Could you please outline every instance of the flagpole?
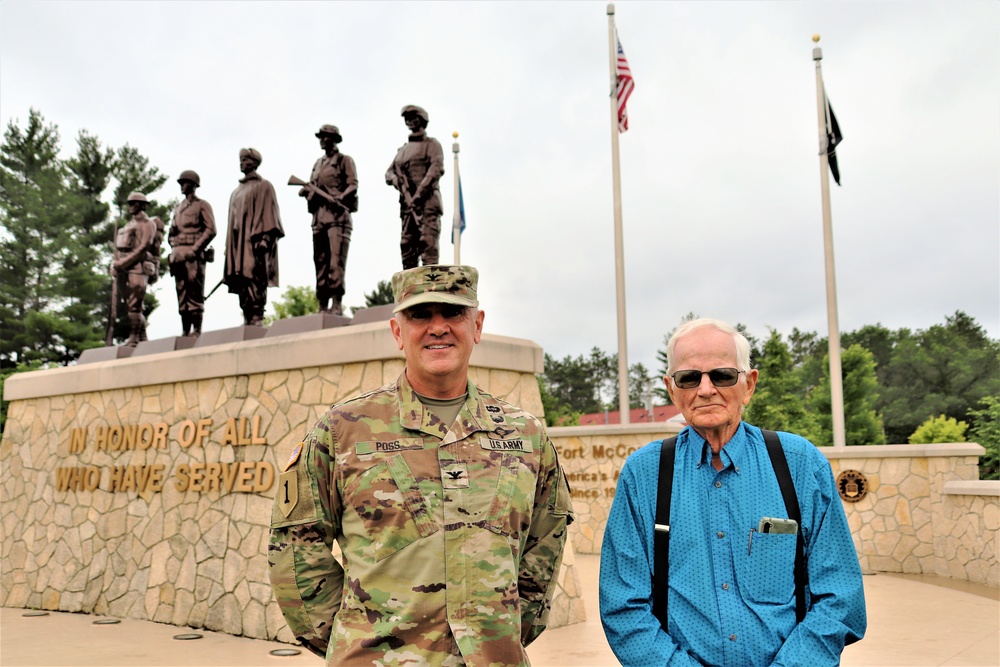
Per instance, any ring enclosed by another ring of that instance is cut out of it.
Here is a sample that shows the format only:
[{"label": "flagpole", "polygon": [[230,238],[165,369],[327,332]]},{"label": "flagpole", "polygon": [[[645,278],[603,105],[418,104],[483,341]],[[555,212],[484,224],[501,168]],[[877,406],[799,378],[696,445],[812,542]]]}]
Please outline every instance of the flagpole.
[{"label": "flagpole", "polygon": [[460,200],[459,154],[459,144],[457,140],[459,134],[456,130],[453,134],[454,141],[452,146],[453,156],[454,186],[454,192],[453,203],[454,207],[453,222],[453,228],[452,232],[454,249],[454,265],[460,265],[461,223]]},{"label": "flagpole", "polygon": [[[818,46],[813,49],[813,58],[815,62],[819,134],[819,146],[824,245],[826,278],[826,288],[829,334],[829,356],[831,403],[833,434],[833,447],[846,447],[841,351],[836,290],[829,178],[829,159],[827,149],[827,129],[829,125],[827,114],[827,104],[821,69],[822,51]],[[818,43],[820,37],[817,33],[812,40]]]},{"label": "flagpole", "polygon": [[607,9],[609,32],[610,82],[609,99],[610,103],[614,213],[615,264],[617,312],[619,396],[620,423],[624,425],[630,423],[627,346],[625,290],[621,191],[619,157],[619,132],[616,90],[617,86],[617,43],[614,18],[615,10],[613,3],[608,3]]}]

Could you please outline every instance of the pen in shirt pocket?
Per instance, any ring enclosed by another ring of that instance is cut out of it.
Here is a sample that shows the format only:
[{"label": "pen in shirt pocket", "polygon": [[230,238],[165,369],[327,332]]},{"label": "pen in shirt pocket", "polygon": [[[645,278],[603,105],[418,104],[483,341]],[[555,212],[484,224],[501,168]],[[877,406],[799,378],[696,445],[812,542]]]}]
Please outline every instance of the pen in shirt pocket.
[{"label": "pen in shirt pocket", "polygon": [[754,533],[756,532],[756,528],[751,528],[749,532],[748,544],[747,555],[750,556]]}]

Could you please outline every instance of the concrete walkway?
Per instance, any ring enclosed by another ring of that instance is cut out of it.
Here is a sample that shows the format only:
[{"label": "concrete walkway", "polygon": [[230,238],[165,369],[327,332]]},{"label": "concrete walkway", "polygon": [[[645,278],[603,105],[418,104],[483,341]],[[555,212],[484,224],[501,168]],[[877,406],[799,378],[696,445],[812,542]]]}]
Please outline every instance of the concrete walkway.
[{"label": "concrete walkway", "polygon": [[[39,666],[85,667],[182,666],[323,666],[323,660],[303,650],[297,657],[270,656],[270,650],[293,648],[287,645],[144,621],[124,620],[117,624],[95,625],[96,616],[53,612],[43,617],[24,617],[28,610],[0,608],[0,664],[4,667]],[[866,639],[846,649],[842,664],[847,667],[1000,666],[1000,591],[937,578],[879,574],[864,577],[870,625]],[[618,664],[604,638],[597,607],[598,556],[576,554],[576,561],[584,587],[588,622],[546,631],[528,650],[534,667],[606,667]],[[187,641],[172,638],[185,633],[200,633],[204,638]]]}]

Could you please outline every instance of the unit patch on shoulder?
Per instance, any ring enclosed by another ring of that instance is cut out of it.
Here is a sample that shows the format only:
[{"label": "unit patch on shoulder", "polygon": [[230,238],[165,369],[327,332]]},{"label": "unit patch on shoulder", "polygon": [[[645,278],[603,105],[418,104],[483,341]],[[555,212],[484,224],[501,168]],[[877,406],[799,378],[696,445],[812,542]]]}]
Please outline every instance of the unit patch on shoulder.
[{"label": "unit patch on shoulder", "polygon": [[290,470],[292,466],[296,463],[300,456],[304,446],[304,442],[300,442],[293,450],[291,454],[290,458],[283,470],[284,473]]},{"label": "unit patch on shoulder", "polygon": [[[298,488],[296,471],[285,471],[279,477],[279,486],[277,494],[277,505],[284,516],[288,518],[292,510],[296,505],[298,501]],[[301,448],[301,444],[297,450]]]}]

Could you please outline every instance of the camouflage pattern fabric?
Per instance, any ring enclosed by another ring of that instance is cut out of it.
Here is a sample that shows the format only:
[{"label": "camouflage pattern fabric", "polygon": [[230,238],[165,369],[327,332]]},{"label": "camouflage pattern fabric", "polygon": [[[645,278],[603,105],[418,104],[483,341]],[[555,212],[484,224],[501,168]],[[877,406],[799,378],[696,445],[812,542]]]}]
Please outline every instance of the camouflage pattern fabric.
[{"label": "camouflage pattern fabric", "polygon": [[[529,414],[468,385],[468,398],[450,429],[421,405],[404,374],[393,384],[332,407],[307,436],[281,476],[273,510],[268,555],[270,579],[281,610],[298,641],[333,665],[486,666],[529,665],[524,648],[544,630],[572,511],[567,483],[541,423]],[[334,539],[343,551],[343,567],[330,553]]]}]

